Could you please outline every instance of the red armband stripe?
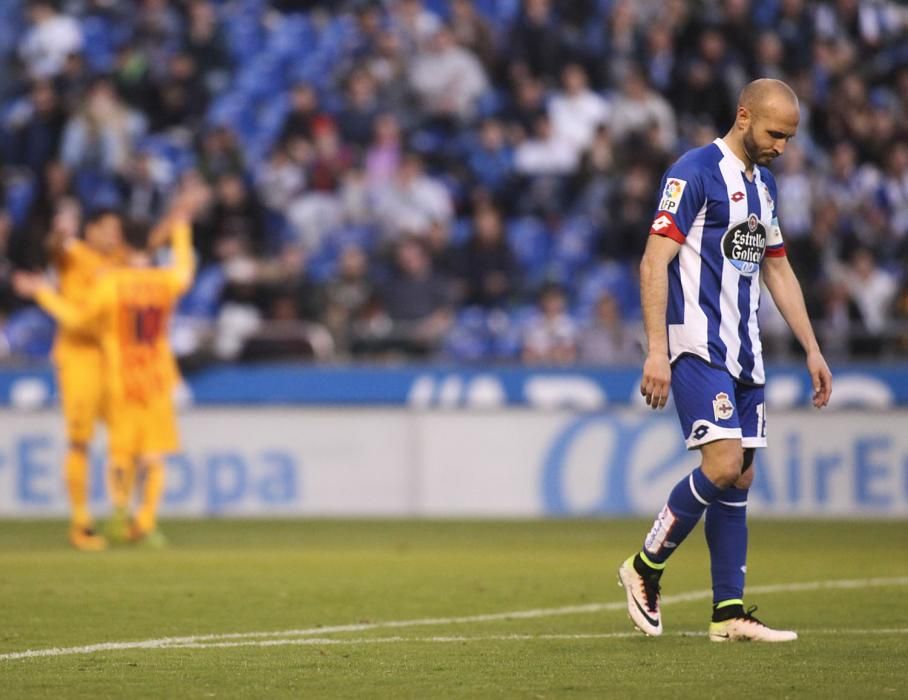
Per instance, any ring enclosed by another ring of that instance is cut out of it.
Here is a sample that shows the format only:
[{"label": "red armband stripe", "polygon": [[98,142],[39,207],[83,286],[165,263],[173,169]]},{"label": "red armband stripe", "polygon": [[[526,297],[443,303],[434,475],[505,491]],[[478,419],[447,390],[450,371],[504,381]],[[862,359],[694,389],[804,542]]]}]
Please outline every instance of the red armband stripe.
[{"label": "red armband stripe", "polygon": [[649,234],[663,236],[671,239],[680,244],[684,244],[686,237],[684,233],[679,229],[672,215],[666,212],[661,212],[652,223]]}]

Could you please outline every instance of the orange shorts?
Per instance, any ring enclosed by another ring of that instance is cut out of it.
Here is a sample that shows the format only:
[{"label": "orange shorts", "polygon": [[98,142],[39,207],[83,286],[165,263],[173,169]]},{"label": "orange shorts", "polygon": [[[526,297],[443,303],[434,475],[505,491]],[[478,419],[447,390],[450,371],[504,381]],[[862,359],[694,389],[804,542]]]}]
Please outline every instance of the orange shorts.
[{"label": "orange shorts", "polygon": [[178,451],[180,446],[174,401],[168,394],[145,402],[127,401],[116,401],[111,403],[108,422],[109,430],[109,450],[112,458],[129,458],[146,455],[162,455]]},{"label": "orange shorts", "polygon": [[61,407],[64,417],[67,438],[70,443],[87,445],[92,440],[97,422],[106,420],[106,396],[102,354],[100,348],[88,346],[59,350],[55,353],[58,389]]}]

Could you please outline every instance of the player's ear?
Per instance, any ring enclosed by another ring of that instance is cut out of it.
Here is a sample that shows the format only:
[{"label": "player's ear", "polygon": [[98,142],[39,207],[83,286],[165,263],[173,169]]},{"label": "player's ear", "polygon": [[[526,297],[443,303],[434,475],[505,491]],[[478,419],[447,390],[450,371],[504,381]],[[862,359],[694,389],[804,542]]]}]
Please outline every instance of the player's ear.
[{"label": "player's ear", "polygon": [[742,105],[738,105],[736,113],[736,126],[740,129],[745,130],[750,126],[751,118],[751,114],[747,107]]}]

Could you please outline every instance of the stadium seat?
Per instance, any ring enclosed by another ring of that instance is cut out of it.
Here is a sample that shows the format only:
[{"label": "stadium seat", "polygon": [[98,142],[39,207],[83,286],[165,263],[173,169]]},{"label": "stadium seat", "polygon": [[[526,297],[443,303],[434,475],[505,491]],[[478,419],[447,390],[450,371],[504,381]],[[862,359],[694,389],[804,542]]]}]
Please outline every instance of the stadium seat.
[{"label": "stadium seat", "polygon": [[551,238],[542,221],[534,217],[522,217],[506,222],[506,237],[517,259],[525,273],[527,283],[533,288],[545,278],[551,248]]},{"label": "stadium seat", "polygon": [[464,217],[460,217],[453,221],[449,230],[449,238],[450,242],[453,246],[458,247],[465,245],[470,239],[472,232],[472,221]]},{"label": "stadium seat", "polygon": [[6,181],[5,186],[5,207],[14,225],[19,226],[24,224],[29,212],[30,207],[36,193],[35,183],[31,177],[26,174],[21,174]]},{"label": "stadium seat", "polygon": [[521,0],[475,0],[476,9],[487,18],[491,20],[500,28],[506,27],[515,19],[521,8]]},{"label": "stadium seat", "polygon": [[197,273],[193,284],[189,291],[182,298],[178,306],[179,314],[196,318],[214,319],[217,315],[221,296],[226,280],[223,270],[220,265],[210,264],[201,268]]},{"label": "stadium seat", "polygon": [[112,26],[103,16],[89,15],[81,20],[80,25],[83,36],[83,52],[86,62],[92,70],[101,73],[111,70],[114,61],[115,51],[114,39],[116,35]]},{"label": "stadium seat", "polygon": [[88,210],[105,207],[118,207],[121,202],[121,194],[113,177],[106,174],[90,170],[78,170],[74,177],[74,186],[75,192],[83,206]]},{"label": "stadium seat", "polygon": [[442,348],[443,355],[450,360],[461,362],[469,362],[487,359],[490,354],[491,346],[491,339],[487,329],[487,314],[485,310],[479,307],[468,307],[463,309],[458,313],[453,325],[445,337]]},{"label": "stadium seat", "polygon": [[590,317],[598,300],[603,294],[607,293],[615,298],[625,319],[640,319],[640,308],[639,285],[636,275],[628,264],[615,261],[606,261],[591,269],[579,284],[576,311],[582,317]]},{"label": "stadium seat", "polygon": [[566,278],[571,278],[588,265],[591,258],[591,249],[595,231],[591,222],[586,217],[573,217],[563,222],[556,232],[553,243],[553,259],[561,274]]},{"label": "stadium seat", "polygon": [[56,326],[54,322],[44,311],[37,307],[27,307],[14,312],[7,318],[2,330],[7,345],[11,353],[32,359],[43,359],[49,355],[53,342]]},{"label": "stadium seat", "polygon": [[489,322],[490,332],[492,336],[492,350],[494,358],[503,361],[518,359],[522,348],[522,338],[526,325],[539,312],[534,305],[523,305],[506,313],[490,315]]}]

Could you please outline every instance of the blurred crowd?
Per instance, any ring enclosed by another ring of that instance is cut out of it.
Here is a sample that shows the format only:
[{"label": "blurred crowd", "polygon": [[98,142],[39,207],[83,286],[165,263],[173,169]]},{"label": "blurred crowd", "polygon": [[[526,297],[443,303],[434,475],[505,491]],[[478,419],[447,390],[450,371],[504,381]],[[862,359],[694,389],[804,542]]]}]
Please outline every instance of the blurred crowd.
[{"label": "blurred crowd", "polygon": [[[312,358],[318,360],[426,357],[465,361],[634,365],[642,358],[636,268],[646,240],[661,173],[680,153],[724,134],[732,122],[738,91],[755,76],[788,80],[802,100],[801,131],[776,166],[782,229],[827,354],[837,358],[897,356],[908,341],[908,8],[886,0],[346,0],[9,0],[0,6],[0,205],[0,305],[5,353],[38,357],[47,351],[51,330],[46,317],[14,296],[8,283],[13,269],[46,266],[44,239],[60,207],[116,207],[133,221],[151,223],[161,216],[175,187],[190,178],[206,181],[212,197],[193,228],[200,265],[197,283],[183,301],[173,332],[175,345],[186,361]],[[791,337],[768,301],[763,309],[767,351],[776,358],[792,353]]]}]

